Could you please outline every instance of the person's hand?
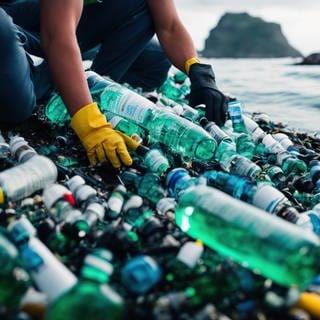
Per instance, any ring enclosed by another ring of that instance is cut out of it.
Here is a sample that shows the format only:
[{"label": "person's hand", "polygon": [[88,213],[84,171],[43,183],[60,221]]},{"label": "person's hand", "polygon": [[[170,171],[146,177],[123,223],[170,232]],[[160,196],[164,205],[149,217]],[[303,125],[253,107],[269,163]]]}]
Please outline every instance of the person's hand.
[{"label": "person's hand", "polygon": [[94,165],[98,162],[110,161],[111,165],[115,168],[119,168],[123,164],[129,167],[132,163],[132,159],[127,149],[127,146],[134,151],[140,145],[134,140],[122,133],[113,129],[111,124],[107,123],[106,117],[101,113],[97,104],[94,102],[83,107],[74,114],[71,120],[71,126],[79,138],[87,153],[88,158],[91,164]]},{"label": "person's hand", "polygon": [[206,116],[208,120],[213,121],[218,125],[221,126],[225,123],[227,114],[227,104],[225,95],[221,92],[218,89],[215,82],[215,76],[211,66],[206,64],[196,63],[190,65],[189,76],[191,83],[191,90],[189,100],[189,104],[193,107],[200,104],[206,104]]}]

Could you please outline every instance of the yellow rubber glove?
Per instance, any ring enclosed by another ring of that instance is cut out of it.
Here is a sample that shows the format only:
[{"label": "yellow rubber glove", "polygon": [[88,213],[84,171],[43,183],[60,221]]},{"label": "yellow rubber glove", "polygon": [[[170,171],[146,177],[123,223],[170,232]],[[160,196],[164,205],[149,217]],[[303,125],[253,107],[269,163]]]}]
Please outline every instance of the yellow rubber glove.
[{"label": "yellow rubber glove", "polygon": [[71,120],[71,126],[76,133],[85,149],[86,149],[87,155],[91,164],[94,165],[98,162],[102,162],[109,160],[114,168],[119,168],[123,164],[129,166],[132,164],[132,159],[127,149],[127,145],[130,149],[136,150],[139,144],[134,140],[122,133],[113,129],[111,124],[107,123],[106,117],[101,113],[97,104],[94,102],[83,107],[74,114]]}]

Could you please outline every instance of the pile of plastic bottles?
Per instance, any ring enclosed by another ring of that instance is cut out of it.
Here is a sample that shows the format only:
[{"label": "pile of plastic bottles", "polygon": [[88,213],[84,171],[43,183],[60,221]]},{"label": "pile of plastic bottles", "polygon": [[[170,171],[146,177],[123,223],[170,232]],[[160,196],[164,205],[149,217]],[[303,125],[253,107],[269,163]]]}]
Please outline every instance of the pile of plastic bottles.
[{"label": "pile of plastic bottles", "polygon": [[89,167],[85,152],[68,124],[70,119],[60,96],[56,94],[23,126],[1,132],[0,141],[0,319],[20,320],[137,319],[173,320],[250,319],[320,319],[320,140],[315,136],[295,132],[273,122],[264,114],[244,114],[241,102],[234,98],[228,102],[228,120],[223,128],[206,119],[204,105],[192,108],[185,103],[190,87],[185,75],[178,72],[171,76],[157,92],[143,93],[88,72],[88,82],[93,97],[114,127],[140,142],[141,146],[132,153],[133,167],[115,170],[107,163]]}]

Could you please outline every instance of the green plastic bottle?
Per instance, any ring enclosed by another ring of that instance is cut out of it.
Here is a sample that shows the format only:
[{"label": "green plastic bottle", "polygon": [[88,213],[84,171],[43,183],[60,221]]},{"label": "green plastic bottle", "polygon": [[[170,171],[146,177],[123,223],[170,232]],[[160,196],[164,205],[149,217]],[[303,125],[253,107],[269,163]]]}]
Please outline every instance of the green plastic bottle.
[{"label": "green plastic bottle", "polygon": [[189,160],[193,159],[208,160],[213,157],[216,147],[216,142],[205,130],[189,121],[163,108],[160,108],[147,99],[124,87],[116,83],[113,83],[106,87],[101,96],[100,107],[104,113],[105,110],[113,113],[139,125],[147,130],[149,134],[151,142],[159,142],[172,149],[173,152],[179,154],[185,159]]},{"label": "green plastic bottle", "polygon": [[25,270],[19,258],[18,252],[16,248],[8,239],[0,229],[0,262],[1,266],[0,271],[0,306],[8,310],[18,310],[20,301],[24,295],[31,284],[29,274]]},{"label": "green plastic bottle", "polygon": [[113,271],[112,260],[112,255],[110,251],[102,249],[97,249],[91,254],[86,256],[79,280],[72,288],[60,296],[49,306],[47,311],[46,320],[76,320],[83,319],[106,320],[116,320],[125,319],[125,310],[122,297],[107,284]]},{"label": "green plastic bottle", "polygon": [[190,187],[181,197],[176,210],[175,219],[178,226],[191,237],[201,240],[207,246],[243,265],[284,286],[296,286],[303,288],[308,285],[312,278],[319,273],[320,267],[319,255],[320,251],[320,241],[318,237],[310,232],[301,232],[300,228],[277,217],[268,214],[259,209],[231,197],[216,189],[205,186]]},{"label": "green plastic bottle", "polygon": [[175,153],[180,154],[183,159],[187,161],[194,159],[205,160],[209,160],[213,158],[216,148],[216,141],[205,130],[189,121],[174,114],[160,111],[155,113],[150,122],[146,123],[148,127],[151,142],[159,142],[172,149]]}]

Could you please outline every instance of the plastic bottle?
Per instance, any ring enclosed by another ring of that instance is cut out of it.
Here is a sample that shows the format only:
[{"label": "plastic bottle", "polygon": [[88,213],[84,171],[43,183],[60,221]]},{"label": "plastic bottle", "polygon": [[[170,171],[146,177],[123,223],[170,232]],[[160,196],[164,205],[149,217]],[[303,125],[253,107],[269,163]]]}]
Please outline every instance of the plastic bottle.
[{"label": "plastic bottle", "polygon": [[48,302],[51,302],[75,284],[77,280],[73,273],[58,260],[51,252],[36,236],[36,231],[26,217],[22,216],[19,220],[15,221],[9,225],[8,229],[13,240],[17,246],[24,263],[32,278],[32,279],[41,292],[45,293],[48,299]]},{"label": "plastic bottle", "polygon": [[65,187],[59,184],[54,184],[44,189],[43,194],[43,200],[46,207],[50,212],[52,216],[56,221],[56,222],[62,226],[62,232],[67,234],[69,236],[76,239],[85,237],[91,228],[83,215],[81,211],[73,207],[74,199],[72,193]]},{"label": "plastic bottle", "polygon": [[196,186],[188,189],[181,197],[175,214],[175,219],[178,226],[191,237],[202,240],[204,244],[222,254],[231,258],[245,266],[256,271],[282,285],[289,287],[295,285],[301,288],[305,287],[318,272],[320,263],[318,257],[320,250],[320,241],[318,237],[308,232],[303,232],[296,226],[273,216],[267,214],[259,209],[231,197],[216,189],[205,186]]},{"label": "plastic bottle", "polygon": [[272,135],[268,134],[263,138],[262,142],[268,150],[271,153],[276,154],[277,164],[281,166],[282,169],[286,175],[291,174],[289,175],[303,173],[307,171],[307,167],[304,161],[301,160],[297,158],[284,149],[282,145],[273,138]]},{"label": "plastic bottle", "polygon": [[200,119],[204,117],[205,115],[206,110],[206,106],[203,104],[199,104],[199,105],[192,107],[188,105],[183,105],[182,107],[182,111],[180,115],[184,118],[189,120],[195,123],[199,123]]},{"label": "plastic bottle", "polygon": [[2,135],[1,130],[0,132],[0,159],[8,157],[8,156],[10,152],[10,148],[8,142],[7,144],[3,136]]},{"label": "plastic bottle", "polygon": [[195,177],[191,177],[186,169],[182,168],[176,168],[168,172],[166,179],[166,184],[168,191],[170,197],[172,197],[177,200],[183,193],[183,192],[191,186],[202,184],[206,183],[205,179],[200,179]]},{"label": "plastic bottle", "polygon": [[126,134],[131,137],[138,135],[141,139],[145,139],[147,137],[147,133],[146,130],[137,124],[126,119],[118,116],[110,112],[106,112],[105,114],[107,118],[109,123],[111,124],[113,128],[122,132]]},{"label": "plastic bottle", "polygon": [[269,166],[266,171],[272,182],[275,186],[276,188],[281,189],[285,186],[286,181],[286,177],[283,171],[282,170],[279,166]]},{"label": "plastic bottle", "polygon": [[262,171],[261,167],[245,157],[240,155],[234,155],[230,160],[229,165],[229,169],[228,171],[232,174],[247,177],[251,179],[255,180],[258,178]]},{"label": "plastic bottle", "polygon": [[118,184],[112,191],[108,199],[107,204],[108,204],[107,217],[110,219],[116,219],[120,216],[122,208],[124,204],[127,191],[126,187],[124,185]]},{"label": "plastic bottle", "polygon": [[143,148],[140,146],[137,150],[139,154],[139,159],[142,163],[142,164],[148,171],[153,172],[159,175],[160,176],[164,174],[170,167],[169,161],[162,151],[156,148],[154,148],[150,149],[145,147]]},{"label": "plastic bottle", "polygon": [[237,199],[250,203],[253,198],[255,193],[257,189],[257,185],[251,181],[246,178],[233,175],[219,171],[211,170],[203,173],[202,176],[206,178],[207,181],[207,185],[218,189],[232,196]]},{"label": "plastic bottle", "polygon": [[228,111],[230,118],[232,122],[233,131],[235,132],[242,133],[247,133],[247,131],[242,111],[242,105],[240,101],[236,99],[228,102]]},{"label": "plastic bottle", "polygon": [[[203,129],[189,121],[174,114],[158,107],[149,100],[121,85],[95,74],[88,73],[89,77],[94,77],[96,82],[101,82],[101,87],[104,86],[104,90],[99,89],[99,98],[96,99],[99,104],[101,111],[104,113],[110,112],[138,125],[147,130],[153,142],[160,142],[169,147],[176,153],[183,157],[207,160],[213,157],[216,146],[215,140],[206,133]],[[65,107],[61,99],[53,97],[48,103],[46,107],[46,114],[52,123],[61,124],[65,125],[66,121],[61,118],[64,118],[63,111]]]},{"label": "plastic bottle", "polygon": [[46,320],[70,320],[89,319],[102,320],[109,319],[116,320],[125,319],[125,310],[122,297],[108,285],[108,283],[113,272],[112,255],[110,251],[102,249],[97,249],[85,257],[84,264],[81,270],[81,274],[77,283],[71,288],[63,294],[58,297],[48,308],[46,316]]},{"label": "plastic bottle", "polygon": [[182,77],[179,80],[179,82],[176,82],[175,78],[171,76],[167,78],[167,79],[162,85],[159,89],[158,91],[167,97],[178,103],[183,104],[185,103],[185,97],[190,91],[190,90],[189,86],[184,84],[185,81],[181,81]]},{"label": "plastic bottle", "polygon": [[153,203],[157,203],[159,200],[165,196],[165,191],[162,187],[160,183],[160,177],[154,173],[147,172],[146,174],[140,175],[132,171],[126,171],[121,174],[121,178],[125,185],[129,185],[133,186],[139,196],[147,199]]},{"label": "plastic bottle", "polygon": [[0,230],[0,262],[1,266],[0,271],[0,304],[2,308],[9,311],[18,310],[19,304],[22,298],[27,291],[31,283],[29,275],[24,268],[22,263],[19,257],[18,252],[16,248],[13,243],[9,241],[9,240],[2,230]]},{"label": "plastic bottle", "polygon": [[205,131],[200,127],[185,119],[171,113],[167,113],[162,111],[156,111],[150,121],[146,122],[149,132],[150,138],[150,142],[159,142],[172,149],[174,153],[181,155],[181,157],[187,161],[192,159],[209,160],[213,158],[216,147],[216,141]]},{"label": "plastic bottle", "polygon": [[[13,138],[10,142],[11,153],[18,158],[21,163],[14,167],[3,171],[0,174],[0,203],[4,203],[8,201],[16,201],[24,198],[30,195],[36,191],[41,190],[45,187],[55,182],[57,178],[57,169],[54,163],[48,158],[37,154],[33,149],[29,147],[26,141],[22,138],[17,139]],[[15,143],[18,142],[19,146]]]},{"label": "plastic bottle", "polygon": [[222,141],[224,141],[228,143],[232,143],[232,138],[217,125],[213,122],[204,117],[202,117],[199,121],[201,126],[214,138],[217,143],[218,147]]},{"label": "plastic bottle", "polygon": [[247,133],[242,133],[238,134],[234,137],[236,145],[236,149],[239,154],[251,160],[253,158],[255,151],[256,147],[253,141]]},{"label": "plastic bottle", "polygon": [[76,175],[69,179],[66,183],[70,190],[74,196],[76,203],[82,210],[83,214],[83,218],[90,227],[91,228],[97,225],[98,222],[103,220],[105,215],[105,209],[107,205],[104,201],[100,200],[97,195],[97,191],[92,187],[86,183],[84,179],[80,175]]},{"label": "plastic bottle", "polygon": [[207,185],[218,189],[230,195],[234,198],[244,201],[285,220],[296,224],[300,227],[315,232],[317,235],[319,231],[318,220],[312,218],[308,215],[299,213],[293,206],[291,202],[285,197],[285,195],[275,188],[267,184],[257,184],[244,178],[228,174],[223,172],[211,170],[203,173],[205,174],[201,175],[207,179]]}]

